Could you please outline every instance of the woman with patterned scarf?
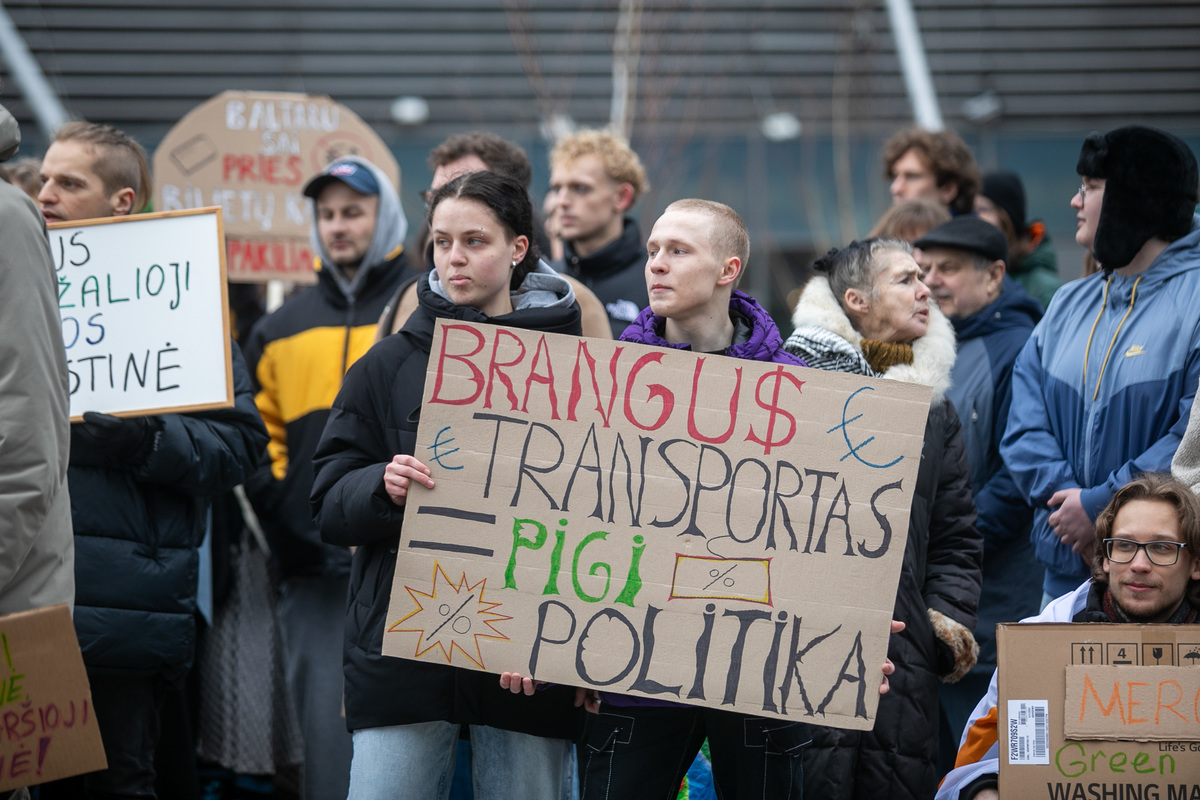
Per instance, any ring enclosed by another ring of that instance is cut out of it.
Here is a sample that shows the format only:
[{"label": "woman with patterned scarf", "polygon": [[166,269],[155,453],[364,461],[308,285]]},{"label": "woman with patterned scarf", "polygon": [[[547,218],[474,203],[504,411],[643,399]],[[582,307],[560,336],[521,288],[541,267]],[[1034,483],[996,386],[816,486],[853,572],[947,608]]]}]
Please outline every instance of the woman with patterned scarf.
[{"label": "woman with patterned scarf", "polygon": [[978,649],[972,635],[981,583],[982,541],[975,528],[975,514],[959,418],[945,394],[956,352],[952,326],[932,303],[908,244],[898,239],[882,237],[851,243],[847,248],[832,251],[814,264],[817,274],[802,291],[793,319],[795,330],[784,346],[813,367],[926,385],[934,390],[910,517],[907,542],[894,616],[908,624],[905,632],[893,636],[888,655],[896,664],[891,691],[881,699],[875,728],[867,733],[814,727],[814,740],[804,756],[805,796],[832,798],[929,798],[935,793],[938,734],[938,680],[957,681],[974,665]]}]

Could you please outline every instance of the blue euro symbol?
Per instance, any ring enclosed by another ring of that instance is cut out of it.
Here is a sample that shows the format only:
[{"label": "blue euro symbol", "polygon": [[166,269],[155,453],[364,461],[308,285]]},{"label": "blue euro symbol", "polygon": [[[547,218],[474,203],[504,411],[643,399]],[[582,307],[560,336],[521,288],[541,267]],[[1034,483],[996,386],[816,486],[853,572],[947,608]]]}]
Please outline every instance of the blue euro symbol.
[{"label": "blue euro symbol", "polygon": [[838,461],[843,461],[847,458],[852,456],[861,463],[869,467],[877,469],[885,469],[894,465],[903,460],[904,456],[900,456],[887,464],[878,464],[868,461],[860,455],[859,451],[874,440],[875,436],[870,436],[856,446],[852,443],[849,436],[849,425],[864,416],[859,414],[847,420],[847,415],[851,401],[860,393],[864,391],[875,391],[872,387],[866,386],[857,390],[848,397],[843,409],[842,422],[827,431],[827,433],[832,433],[840,429],[849,451]]},{"label": "blue euro symbol", "polygon": [[446,426],[436,434],[434,443],[425,449],[434,451],[431,459],[444,469],[451,470],[458,470],[463,469],[463,465],[451,466],[444,463],[441,459],[454,453],[458,452],[459,448],[455,447],[444,452],[438,451],[442,446],[448,446],[456,440],[452,437],[444,440],[441,438],[446,432],[450,430],[450,426]]}]

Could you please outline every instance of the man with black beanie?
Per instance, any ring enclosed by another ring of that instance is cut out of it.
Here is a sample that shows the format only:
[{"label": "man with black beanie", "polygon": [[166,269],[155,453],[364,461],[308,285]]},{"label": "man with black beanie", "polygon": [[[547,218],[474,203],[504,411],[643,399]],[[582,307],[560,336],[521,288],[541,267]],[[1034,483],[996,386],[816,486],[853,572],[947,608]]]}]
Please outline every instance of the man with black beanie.
[{"label": "man with black beanie", "polygon": [[1020,177],[1014,172],[1002,170],[984,174],[981,190],[974,200],[975,215],[1002,230],[1008,242],[1008,272],[1044,309],[1049,307],[1050,299],[1063,282],[1059,276],[1056,253],[1045,224],[1040,220],[1028,221],[1026,209],[1026,193]]},{"label": "man with black beanie", "polygon": [[1200,373],[1200,218],[1194,215],[1198,185],[1197,160],[1186,144],[1173,134],[1142,126],[1127,126],[1104,134],[1092,133],[1083,144],[1076,168],[1083,182],[1071,203],[1078,217],[1077,242],[1092,252],[1103,271],[1065,286],[1015,362],[1013,400],[1000,452],[1018,486],[1036,509],[1032,536],[1039,560],[1047,567],[1043,590],[1051,599],[1068,591],[1088,576],[1095,537],[1094,520],[1119,488],[1141,472],[1167,471],[1186,427]]}]

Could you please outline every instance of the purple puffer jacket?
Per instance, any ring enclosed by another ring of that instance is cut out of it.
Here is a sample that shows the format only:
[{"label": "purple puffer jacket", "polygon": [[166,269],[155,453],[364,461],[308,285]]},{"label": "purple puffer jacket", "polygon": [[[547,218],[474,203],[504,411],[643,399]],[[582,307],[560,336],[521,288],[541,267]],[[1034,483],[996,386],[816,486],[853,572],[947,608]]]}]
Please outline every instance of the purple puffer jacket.
[{"label": "purple puffer jacket", "polygon": [[[803,360],[783,349],[783,341],[778,328],[766,310],[750,296],[734,289],[730,303],[731,318],[735,325],[735,343],[725,349],[725,355],[734,358],[807,367]],[[673,344],[666,341],[661,335],[665,322],[664,318],[656,315],[647,306],[621,335],[619,340],[679,350],[690,350],[689,344]],[[674,702],[606,692],[600,692],[602,703],[617,707],[640,706],[655,707],[682,706]]]},{"label": "purple puffer jacket", "polygon": [[[734,289],[730,303],[731,317],[735,324],[735,340],[746,338],[742,335],[749,329],[749,338],[735,343],[726,349],[724,355],[734,358],[801,366],[808,366],[801,359],[783,349],[783,341],[778,328],[766,310],[750,296]],[[662,336],[665,318],[655,315],[648,306],[639,315],[621,334],[620,340],[648,345],[681,350],[691,349],[689,344],[669,344]]]}]

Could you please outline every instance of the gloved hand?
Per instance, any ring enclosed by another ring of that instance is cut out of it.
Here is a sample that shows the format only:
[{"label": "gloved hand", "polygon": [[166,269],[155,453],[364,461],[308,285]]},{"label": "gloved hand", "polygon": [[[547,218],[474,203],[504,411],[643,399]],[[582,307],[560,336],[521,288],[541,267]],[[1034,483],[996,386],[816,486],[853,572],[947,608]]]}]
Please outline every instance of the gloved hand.
[{"label": "gloved hand", "polygon": [[74,433],[93,447],[113,457],[140,465],[152,452],[155,434],[162,428],[161,420],[156,416],[121,418],[106,414],[88,411],[83,414],[84,422],[75,424]]},{"label": "gloved hand", "polygon": [[971,631],[951,618],[933,609],[927,609],[927,613],[938,641],[939,648],[942,652],[947,663],[938,665],[942,674],[941,681],[947,683],[954,683],[964,677],[975,664],[978,658],[979,648]]}]

